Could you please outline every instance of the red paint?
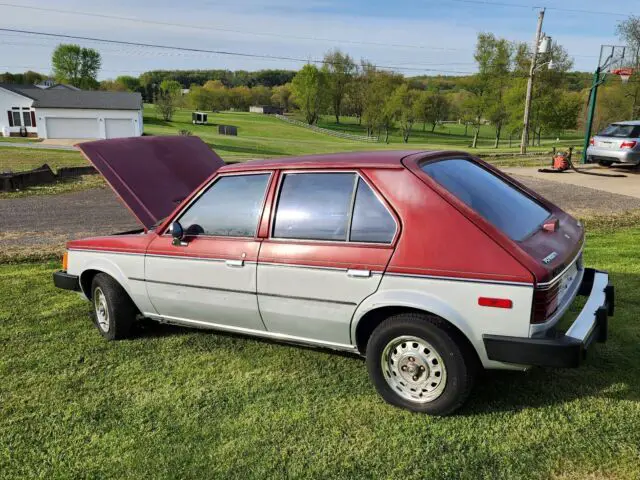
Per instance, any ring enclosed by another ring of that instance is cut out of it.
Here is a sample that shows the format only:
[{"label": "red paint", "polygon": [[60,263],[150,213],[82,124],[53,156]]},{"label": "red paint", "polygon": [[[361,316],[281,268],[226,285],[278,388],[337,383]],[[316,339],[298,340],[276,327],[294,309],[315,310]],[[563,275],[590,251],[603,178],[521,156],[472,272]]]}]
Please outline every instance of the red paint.
[{"label": "red paint", "polygon": [[[584,232],[574,219],[552,204],[490,165],[460,152],[394,152],[382,151],[314,156],[260,161],[224,166],[202,183],[182,204],[188,201],[213,180],[221,175],[273,171],[256,238],[195,237],[185,246],[173,246],[171,235],[124,235],[69,242],[69,248],[156,254],[184,257],[242,260],[317,267],[379,271],[406,274],[532,284],[549,280],[579,251]],[[277,198],[277,187],[281,170],[312,169],[325,170],[333,168],[358,170],[377,191],[397,218],[400,234],[391,246],[333,242],[269,239]],[[424,159],[469,158],[531,196],[547,208],[558,225],[554,232],[541,229],[522,242],[514,242],[421,171],[419,165]],[[178,206],[156,231],[160,234],[166,230],[182,207]],[[550,265],[542,265],[541,260],[553,250],[560,254]]]},{"label": "red paint", "polygon": [[145,254],[148,244],[157,236],[153,233],[146,234],[137,234],[117,235],[89,238],[70,241],[66,245],[68,249],[79,250],[95,250],[120,253]]},{"label": "red paint", "polygon": [[478,305],[480,306],[498,308],[510,309],[514,306],[512,300],[508,299],[497,298],[483,297],[478,298]]},{"label": "red paint", "polygon": [[197,258],[227,260],[241,260],[253,262],[257,261],[258,253],[260,245],[260,241],[253,238],[240,238],[200,236],[191,238],[184,246],[177,246],[173,245],[173,239],[169,234],[163,235],[155,235],[148,247],[147,254],[192,258]]},{"label": "red paint", "polygon": [[384,271],[393,252],[393,246],[362,245],[342,242],[321,242],[288,240],[284,241],[274,240],[265,240],[261,246],[259,263],[268,263],[289,264],[301,266],[348,269],[370,270],[380,272]]}]

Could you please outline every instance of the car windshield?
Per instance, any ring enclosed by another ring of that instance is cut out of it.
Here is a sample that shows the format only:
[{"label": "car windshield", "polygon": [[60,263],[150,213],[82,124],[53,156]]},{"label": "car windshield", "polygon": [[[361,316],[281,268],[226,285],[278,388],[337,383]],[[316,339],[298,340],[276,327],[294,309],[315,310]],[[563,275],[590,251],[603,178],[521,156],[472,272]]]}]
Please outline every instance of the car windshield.
[{"label": "car windshield", "polygon": [[625,138],[636,138],[640,136],[640,125],[631,125],[615,124],[611,124],[598,134],[598,136],[610,137]]},{"label": "car windshield", "polygon": [[461,159],[451,159],[422,164],[422,170],[447,190],[515,241],[520,241],[536,230],[551,213],[527,195],[484,168],[473,162]]}]

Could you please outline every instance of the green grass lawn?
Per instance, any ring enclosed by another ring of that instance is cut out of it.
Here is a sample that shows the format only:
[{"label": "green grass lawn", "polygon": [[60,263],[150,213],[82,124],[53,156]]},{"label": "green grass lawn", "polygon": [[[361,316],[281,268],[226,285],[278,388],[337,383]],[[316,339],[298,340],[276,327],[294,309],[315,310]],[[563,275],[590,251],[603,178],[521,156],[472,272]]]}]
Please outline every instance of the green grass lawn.
[{"label": "green grass lawn", "polygon": [[590,229],[585,255],[587,265],[609,270],[617,291],[617,313],[610,321],[610,342],[595,347],[583,368],[572,370],[534,369],[526,373],[491,372],[481,379],[468,404],[455,417],[435,418],[406,412],[384,404],[369,382],[362,359],[201,331],[144,323],[133,340],[110,343],[103,341],[88,319],[89,306],[74,294],[54,289],[50,278],[58,263],[0,265],[0,478],[270,478],[529,479],[640,478],[640,265],[637,261],[640,227],[611,230]]},{"label": "green grass lawn", "polygon": [[3,147],[0,143],[0,172],[10,171],[17,172],[33,169],[41,166],[47,163],[54,171],[61,167],[83,166],[89,164],[79,152],[75,151],[56,150],[29,148]]},{"label": "green grass lawn", "polygon": [[[253,159],[307,154],[386,149],[422,149],[427,150],[448,149],[467,150],[479,155],[506,152],[516,152],[518,147],[493,149],[490,127],[483,127],[480,148],[472,151],[468,146],[470,138],[463,135],[463,125],[446,125],[447,131],[438,131],[434,134],[424,133],[418,128],[408,145],[402,142],[396,131],[392,134],[390,144],[351,141],[319,133],[286,123],[271,116],[241,112],[209,113],[209,125],[192,125],[191,120],[191,110],[179,109],[170,123],[158,119],[153,105],[145,105],[144,132],[150,135],[177,135],[180,130],[187,130],[200,137],[227,162],[235,162]],[[55,170],[60,167],[86,165],[88,161],[77,151],[68,151],[5,147],[0,143],[0,172],[9,171],[17,172],[32,169],[47,163]],[[21,196],[36,193],[52,194],[84,189],[91,184],[79,179],[65,181],[64,185],[42,188],[30,188],[17,194]],[[340,125],[335,125],[333,117],[326,116],[321,119],[320,126],[363,134],[363,127],[357,125],[355,119],[345,117]],[[518,158],[488,160],[500,166],[529,165],[540,165],[548,163],[548,159],[540,157]],[[236,125],[238,129],[238,137],[218,135],[218,124]],[[530,149],[534,151],[549,151],[550,145],[546,143],[545,147]],[[0,198],[17,195],[1,193]],[[571,142],[565,138],[564,143]]]}]

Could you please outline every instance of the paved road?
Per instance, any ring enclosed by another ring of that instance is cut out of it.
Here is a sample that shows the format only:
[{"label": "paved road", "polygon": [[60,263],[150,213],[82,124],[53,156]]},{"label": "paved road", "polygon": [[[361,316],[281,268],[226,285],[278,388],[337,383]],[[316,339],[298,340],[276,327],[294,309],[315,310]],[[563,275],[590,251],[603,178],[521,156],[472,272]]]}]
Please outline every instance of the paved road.
[{"label": "paved road", "polygon": [[[0,200],[0,216],[2,228],[0,235],[0,249],[18,246],[28,248],[41,246],[52,247],[61,246],[70,239],[96,235],[104,235],[139,228],[137,221],[108,188],[101,188],[66,194],[47,196],[34,196],[21,198]],[[615,194],[590,188],[560,183],[543,179],[516,175],[516,178],[545,197],[574,214],[605,214],[640,209],[640,198]]]}]

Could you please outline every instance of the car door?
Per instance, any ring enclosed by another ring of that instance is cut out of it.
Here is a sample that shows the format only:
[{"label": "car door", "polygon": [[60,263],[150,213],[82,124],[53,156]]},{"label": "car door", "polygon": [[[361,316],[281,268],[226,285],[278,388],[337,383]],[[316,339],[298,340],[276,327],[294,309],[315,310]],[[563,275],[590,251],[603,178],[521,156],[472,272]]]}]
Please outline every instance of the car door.
[{"label": "car door", "polygon": [[386,266],[393,252],[393,246],[398,230],[397,221],[387,206],[362,176],[356,171],[337,172],[292,171],[281,173],[268,239],[263,240],[259,256],[257,282],[260,313],[268,331],[329,345],[350,345],[350,321],[357,305],[377,289]]},{"label": "car door", "polygon": [[160,235],[150,243],[145,260],[145,280],[149,297],[159,316],[173,321],[211,326],[215,325],[263,331],[264,327],[259,314],[256,293],[256,265],[260,244],[257,234],[258,223],[264,207],[265,196],[271,176],[271,172],[252,172],[245,174],[220,175],[176,217],[181,224],[186,234],[184,241],[175,245],[169,231]]}]

